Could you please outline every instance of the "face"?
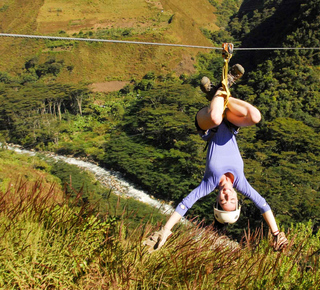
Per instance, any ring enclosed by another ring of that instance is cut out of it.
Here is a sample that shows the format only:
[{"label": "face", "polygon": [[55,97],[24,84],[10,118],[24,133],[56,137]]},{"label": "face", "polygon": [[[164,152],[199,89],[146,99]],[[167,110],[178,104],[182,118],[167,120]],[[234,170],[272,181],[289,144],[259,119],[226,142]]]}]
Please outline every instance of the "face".
[{"label": "face", "polygon": [[217,198],[217,200],[222,209],[226,211],[232,211],[236,210],[236,208],[238,201],[237,194],[233,188],[232,186],[228,186],[227,184],[224,186],[219,187],[219,192]]}]

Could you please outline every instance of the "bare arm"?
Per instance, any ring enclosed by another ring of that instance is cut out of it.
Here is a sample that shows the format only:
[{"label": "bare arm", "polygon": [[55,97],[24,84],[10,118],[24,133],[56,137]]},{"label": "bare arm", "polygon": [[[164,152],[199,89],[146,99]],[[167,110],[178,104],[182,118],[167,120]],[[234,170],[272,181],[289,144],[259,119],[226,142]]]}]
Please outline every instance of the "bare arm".
[{"label": "bare arm", "polygon": [[171,231],[171,230],[174,226],[174,225],[178,223],[182,217],[179,213],[175,211],[171,216],[167,222],[164,227],[165,229]]},{"label": "bare arm", "polygon": [[270,210],[262,214],[270,229],[273,235],[277,235],[279,232],[279,230],[275,219],[272,211]]},{"label": "bare arm", "polygon": [[164,227],[161,230],[154,233],[149,237],[143,241],[143,245],[147,246],[148,252],[151,253],[158,250],[163,246],[167,239],[172,233],[171,230],[174,225],[179,222],[182,217],[179,213],[175,211],[171,216]]}]

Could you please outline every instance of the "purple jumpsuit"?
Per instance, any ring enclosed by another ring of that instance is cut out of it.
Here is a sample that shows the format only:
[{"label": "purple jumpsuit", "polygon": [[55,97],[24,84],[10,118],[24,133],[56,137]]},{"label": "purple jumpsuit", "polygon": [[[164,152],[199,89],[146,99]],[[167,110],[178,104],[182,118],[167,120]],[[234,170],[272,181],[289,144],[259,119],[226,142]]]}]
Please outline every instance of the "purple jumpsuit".
[{"label": "purple jumpsuit", "polygon": [[206,160],[207,160],[204,177],[198,187],[193,190],[190,194],[183,199],[181,203],[177,206],[176,210],[180,215],[184,216],[187,211],[191,208],[196,201],[212,192],[218,185],[222,175],[229,172],[233,174],[234,178],[233,187],[245,196],[249,198],[255,204],[262,214],[271,209],[265,200],[248,182],[244,174],[244,164],[236,141],[235,134],[228,128],[227,124],[223,121],[209,141]]}]

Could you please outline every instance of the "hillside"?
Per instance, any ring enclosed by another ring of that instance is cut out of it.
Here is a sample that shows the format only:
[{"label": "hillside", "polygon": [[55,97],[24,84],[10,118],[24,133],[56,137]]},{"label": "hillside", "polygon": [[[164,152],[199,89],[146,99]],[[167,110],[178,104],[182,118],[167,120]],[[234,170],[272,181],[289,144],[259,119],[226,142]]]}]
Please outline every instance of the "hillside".
[{"label": "hillside", "polygon": [[[157,211],[129,198],[121,199],[113,194],[115,187],[105,188],[89,174],[70,164],[22,156],[0,149],[0,289],[300,289],[318,289],[320,278],[320,174],[320,0],[262,0],[144,1],[68,0],[60,1],[0,0],[0,32],[195,44],[233,42],[236,46],[293,47],[298,49],[242,51],[234,55],[232,63],[239,62],[247,69],[244,77],[231,88],[232,96],[254,104],[263,115],[260,124],[241,129],[236,137],[243,158],[245,175],[250,184],[263,196],[271,207],[281,231],[285,232],[290,244],[284,251],[274,252],[272,245],[273,239],[259,210],[251,200],[240,193],[241,214],[237,223],[228,226],[216,224],[212,205],[216,203],[216,192],[212,192],[192,206],[185,216],[193,224],[175,226],[172,234],[162,249],[150,255],[141,242],[164,224],[164,217]],[[199,50],[148,46],[0,38],[0,142],[17,144],[40,153],[46,151],[93,161],[101,167],[122,172],[122,176],[157,199],[176,205],[197,186],[203,177],[206,155],[205,144],[195,131],[194,120],[196,112],[209,103],[198,87],[203,74],[216,83],[220,80],[223,61],[220,52],[198,54]],[[214,16],[219,29],[209,19]],[[300,49],[307,46],[316,48],[306,50]],[[98,91],[116,90],[106,94]]]},{"label": "hillside", "polygon": [[[104,289],[108,290],[165,289],[318,289],[319,281],[319,234],[312,235],[311,224],[305,225],[299,224],[294,226],[289,233],[290,245],[284,252],[274,252],[270,246],[271,239],[263,238],[261,231],[247,232],[242,242],[238,244],[230,241],[226,236],[219,236],[211,227],[203,228],[199,226],[180,226],[160,251],[149,254],[146,248],[141,245],[149,233],[159,228],[148,223],[135,226],[133,230],[128,230],[131,223],[128,219],[128,215],[124,210],[118,217],[109,213],[102,216],[97,214],[95,209],[82,202],[79,198],[57,202],[52,199],[52,192],[48,193],[38,188],[21,185],[4,191],[0,188],[0,228],[1,232],[0,247],[0,289]],[[44,197],[39,199],[39,192]]]},{"label": "hillside", "polygon": [[[14,56],[10,58],[5,57],[3,65],[23,59],[21,76],[8,69],[0,72],[0,132],[2,140],[31,148],[92,159],[102,166],[115,169],[124,173],[126,177],[154,196],[177,203],[192,189],[197,186],[203,175],[205,154],[203,141],[196,134],[193,123],[196,111],[208,103],[198,87],[199,81],[204,74],[216,83],[221,77],[222,58],[219,52],[203,54],[194,59],[196,70],[194,74],[177,76],[165,73],[171,61],[166,60],[161,72],[150,72],[144,61],[150,60],[152,53],[166,48],[142,46],[151,54],[140,55],[140,62],[134,57],[131,62],[132,66],[126,72],[131,78],[115,79],[122,64],[120,58],[109,67],[94,58],[107,57],[105,44],[76,42],[46,41],[41,54],[37,45],[44,44],[43,40],[10,39],[4,38],[2,49],[7,47]],[[270,203],[279,220],[288,228],[293,221],[306,222],[312,219],[316,228],[320,223],[318,215],[319,203],[319,141],[320,116],[319,73],[319,53],[315,50],[295,50],[273,51],[242,51],[248,57],[240,59],[247,71],[241,81],[231,88],[232,94],[257,106],[264,117],[257,127],[243,128],[237,138],[245,161],[245,174],[249,181]],[[251,47],[256,44],[256,38],[249,35],[261,35],[260,44],[269,43],[263,32],[269,24],[280,22],[283,29],[274,38],[273,46],[319,46],[319,2],[315,0],[299,6],[303,14],[290,9],[290,23],[283,22],[281,14],[287,1],[274,0],[252,11],[250,7],[257,8],[249,1],[245,1],[238,12],[228,8],[232,4],[235,9],[237,0],[225,0],[219,7],[217,21],[227,27],[218,31],[204,30],[205,35],[214,43],[220,43],[228,38],[239,45],[242,39]],[[145,27],[138,27],[142,20],[131,11],[133,30],[126,28],[90,30],[84,21],[79,33],[72,36],[129,39],[164,39],[159,36],[174,38],[175,16],[185,14],[183,18],[201,13],[192,5],[178,12],[165,14],[165,21],[160,19],[153,34]],[[35,32],[46,27],[45,19],[50,27],[57,17],[65,17],[65,26],[71,9],[66,6],[42,7],[46,2],[35,2],[28,7],[34,9],[38,5],[38,14],[30,11],[13,21],[14,9],[19,10],[19,2],[2,1],[1,13],[6,16],[4,24],[9,32],[13,30],[29,32],[33,26]],[[253,226],[259,226],[262,217],[253,204],[244,199],[243,214],[238,223],[238,238],[242,233],[241,228],[246,226],[248,218]],[[213,194],[189,210],[190,217],[197,216],[212,221],[212,210]],[[80,82],[98,80],[92,87],[96,90],[112,90],[106,85],[114,85],[118,90],[131,79],[138,66],[145,66],[139,71],[145,75],[141,80],[137,78],[122,90],[107,94],[93,92]],[[120,47],[130,47],[132,55],[138,53],[139,46],[109,44],[124,55]],[[22,55],[20,47],[9,45],[9,41],[26,43],[23,47],[30,57]],[[112,19],[124,14],[120,4],[113,10]],[[161,3],[163,10],[173,11],[175,2]],[[78,2],[80,8],[74,8],[75,18],[79,16],[86,2]],[[141,5],[141,11],[155,11],[159,6]],[[67,35],[68,27],[64,26],[57,35]],[[105,69],[115,70],[112,76],[104,76]],[[220,18],[230,10],[231,20]],[[18,21],[31,24],[19,29]],[[166,59],[174,60],[173,49]],[[82,77],[86,72],[94,68],[93,74]],[[104,11],[97,4],[96,11]],[[166,29],[159,29],[161,22]],[[98,15],[101,23],[107,23]],[[240,55],[236,53],[232,62]],[[307,193],[308,199],[302,198]],[[59,59],[67,55],[71,57]]]},{"label": "hillside", "polygon": [[40,159],[27,156],[19,155],[9,151],[3,150],[1,147],[0,152],[0,190],[4,192],[7,190],[14,189],[18,188],[20,184],[26,184],[28,190],[34,186],[38,181],[40,190],[44,193],[52,191],[54,192],[54,199],[59,202],[63,200],[63,190],[58,178],[48,173],[48,168],[50,167],[47,163]]},{"label": "hillside", "polygon": [[[0,0],[0,32],[39,35],[70,36],[112,39],[122,39],[136,41],[158,42],[209,46],[213,44],[202,34],[201,29],[217,30],[215,23],[214,7],[207,0],[186,0],[182,6],[178,0],[165,0],[161,1],[147,0],[136,0],[125,3],[119,0],[112,1],[104,0],[79,0],[75,1],[49,0],[24,1],[18,0]],[[2,38],[0,48],[0,71],[19,73],[24,66],[26,60],[36,56],[43,60],[54,57],[58,61],[63,59],[66,65],[73,69],[61,73],[57,78],[57,82],[82,82],[86,83],[112,81],[129,81],[133,78],[141,78],[147,71],[154,71],[164,74],[174,71],[178,74],[185,73],[189,74],[194,72],[194,58],[200,50],[192,49],[121,44],[61,42],[56,42],[40,40],[14,39]]]}]

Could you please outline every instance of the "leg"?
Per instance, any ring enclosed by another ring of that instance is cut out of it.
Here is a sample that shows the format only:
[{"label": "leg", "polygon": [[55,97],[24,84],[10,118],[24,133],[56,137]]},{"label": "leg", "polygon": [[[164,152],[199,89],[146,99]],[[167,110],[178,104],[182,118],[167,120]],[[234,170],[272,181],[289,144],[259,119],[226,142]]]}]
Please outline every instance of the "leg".
[{"label": "leg", "polygon": [[257,108],[245,101],[238,99],[234,98],[230,96],[229,99],[228,108],[226,111],[226,116],[228,121],[237,126],[240,127],[250,126],[256,124],[261,120],[261,116],[260,112]]},{"label": "leg", "polygon": [[224,103],[224,98],[221,94],[222,90],[219,89],[216,93],[214,97],[212,99],[209,106],[207,107],[202,108],[197,114],[197,120],[198,124],[201,129],[206,130],[219,126],[223,119]]},{"label": "leg", "polygon": [[[203,92],[206,93],[207,98],[210,102],[209,107],[202,108],[197,114],[197,122],[199,126],[202,130],[207,130],[219,126],[223,119],[224,107],[224,98],[221,92],[221,82],[218,86],[214,86],[211,82],[208,77],[203,77],[201,81],[200,87]],[[241,78],[244,73],[244,68],[240,64],[236,64],[232,66],[228,75],[228,86],[231,87],[237,80]],[[238,118],[243,117],[243,113],[239,113],[235,107],[234,116],[230,116],[230,119],[242,124]]]}]

